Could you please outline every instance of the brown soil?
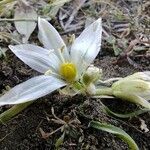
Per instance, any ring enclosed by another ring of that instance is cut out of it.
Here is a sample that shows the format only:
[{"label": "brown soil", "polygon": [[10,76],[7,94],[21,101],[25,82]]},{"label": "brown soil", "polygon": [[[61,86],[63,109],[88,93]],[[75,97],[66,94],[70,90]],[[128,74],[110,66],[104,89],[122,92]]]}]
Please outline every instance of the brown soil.
[{"label": "brown soil", "polygon": [[[148,128],[150,128],[150,114],[146,113],[137,117],[130,119],[126,119],[122,120],[108,116],[102,111],[101,106],[100,100],[91,99],[80,95],[72,98],[70,97],[58,96],[60,95],[56,92],[52,94],[38,100],[33,104],[21,113],[6,124],[4,125],[0,125],[1,130],[0,133],[0,149],[5,150],[24,150],[28,149],[32,150],[39,149],[37,150],[55,149],[55,144],[56,140],[60,137],[62,133],[58,132],[46,139],[43,139],[39,130],[40,127],[46,132],[51,132],[57,129],[60,125],[46,119],[47,115],[51,120],[53,117],[51,111],[51,107],[53,107],[57,116],[62,119],[65,116],[70,116],[70,118],[74,118],[75,113],[77,117],[80,121],[82,123],[75,128],[74,134],[66,136],[65,140],[63,144],[60,149],[65,150],[87,149],[96,150],[106,149],[117,150],[123,150],[128,149],[128,146],[122,141],[118,138],[110,134],[90,128],[88,128],[88,124],[91,119],[95,118],[103,122],[107,122],[122,128],[124,130],[133,138],[141,149],[150,149],[150,145],[149,141],[150,135],[149,133],[145,133],[140,130],[140,118],[144,120]],[[7,55],[7,60],[1,60],[1,72],[0,70],[1,78],[0,88],[1,92],[7,84],[12,87],[17,84],[26,80],[32,76],[37,74],[30,69],[19,60],[9,51]],[[125,76],[140,70],[136,69],[132,66],[125,62],[119,66],[114,63],[115,57],[110,56],[100,56],[96,59],[95,64],[102,68],[105,78],[112,77]],[[106,105],[113,109],[117,112],[127,112],[131,108],[136,108],[135,105],[115,99],[116,100],[102,100]],[[143,70],[148,70],[150,67],[146,62],[150,60],[144,58],[136,61],[143,66]],[[9,108],[8,105],[1,108],[0,113]]]},{"label": "brown soil", "polygon": [[[51,94],[36,101],[30,106],[6,124],[0,124],[0,150],[54,150],[56,141],[63,134],[59,131],[45,139],[41,136],[40,128],[48,134],[61,126],[51,121],[52,117],[51,108],[54,108],[56,116],[62,119],[67,118],[77,118],[82,124],[76,124],[74,128],[69,132],[59,150],[127,150],[128,148],[127,144],[115,136],[111,134],[93,129],[88,127],[89,122],[93,119],[102,122],[110,123],[121,128],[129,134],[135,141],[141,150],[150,150],[150,132],[146,133],[140,129],[141,123],[141,119],[145,121],[148,129],[150,129],[150,112],[128,119],[121,119],[112,117],[103,112],[100,99],[93,99],[79,95],[72,98],[60,95],[56,92]],[[74,32],[78,35],[82,30],[83,24],[78,26],[78,23],[85,21],[87,17],[96,18],[102,15],[103,21],[103,27],[108,34],[116,37],[117,43],[115,43],[124,53],[131,41],[133,40],[141,34],[147,37],[148,33],[148,10],[149,2],[140,0],[136,1],[121,0],[105,1],[100,2],[97,0],[97,3],[89,4],[90,1],[87,0],[86,5],[78,12],[68,30],[64,31],[65,30],[60,31],[61,27],[59,17],[61,16],[59,13],[51,23],[55,25],[60,32],[65,38],[66,34],[70,34]],[[95,61],[95,65],[96,65],[103,69],[103,77],[106,79],[110,77],[123,77],[138,71],[150,70],[150,59],[146,51],[146,46],[144,47],[144,51],[140,51],[135,54],[132,54],[131,58],[135,63],[131,65],[127,60],[126,57],[121,57],[117,64],[116,61],[119,57],[114,57],[113,46],[103,38],[102,51]],[[16,85],[38,74],[22,62],[13,54],[8,50],[6,55],[6,59],[0,57],[0,93],[6,90],[6,86],[14,87]],[[124,113],[133,111],[133,109],[138,109],[139,107],[131,103],[122,101],[119,99],[108,99],[110,100],[102,99],[103,103],[116,112],[120,112]],[[61,21],[65,24],[70,16],[71,12],[76,8],[72,7],[74,3],[71,2],[65,5],[60,11],[68,17]],[[15,27],[8,22],[0,22],[0,31],[6,32],[9,31],[15,32]],[[118,25],[119,22],[122,27],[124,33],[128,27],[128,23],[131,23],[131,33],[121,39],[120,27],[119,29],[114,25]],[[45,17],[41,10],[40,3],[30,0],[31,4],[38,10],[40,15]],[[0,47],[6,48],[10,44],[15,44],[11,41],[3,39],[2,40]],[[30,38],[30,43],[37,43],[37,29]],[[11,107],[9,106],[0,107],[0,114]],[[127,45],[124,46],[125,40],[127,40]],[[17,34],[17,38],[19,39],[21,35]],[[82,27],[76,30],[77,26]],[[73,29],[72,25],[76,25]]]}]

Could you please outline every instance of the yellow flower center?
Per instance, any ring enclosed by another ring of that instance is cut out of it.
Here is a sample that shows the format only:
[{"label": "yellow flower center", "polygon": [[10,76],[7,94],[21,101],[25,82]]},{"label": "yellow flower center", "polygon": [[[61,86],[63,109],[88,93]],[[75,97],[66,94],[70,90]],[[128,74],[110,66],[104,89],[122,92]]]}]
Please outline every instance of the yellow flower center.
[{"label": "yellow flower center", "polygon": [[63,63],[60,68],[60,73],[66,81],[70,82],[74,81],[75,78],[77,73],[76,66],[74,64],[70,63]]}]

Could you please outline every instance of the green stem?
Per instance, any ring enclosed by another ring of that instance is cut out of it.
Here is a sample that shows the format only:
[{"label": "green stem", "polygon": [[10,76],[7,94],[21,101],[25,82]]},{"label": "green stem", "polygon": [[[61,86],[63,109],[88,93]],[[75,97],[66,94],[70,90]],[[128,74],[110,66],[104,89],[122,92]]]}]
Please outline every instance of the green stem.
[{"label": "green stem", "polygon": [[106,87],[107,88],[102,88],[96,89],[96,94],[94,95],[102,95],[113,96],[112,88]]},{"label": "green stem", "polygon": [[13,117],[22,111],[34,102],[35,101],[31,101],[24,103],[15,105],[1,114],[0,115],[0,125],[2,123],[6,123],[10,120],[13,118],[11,117]]}]

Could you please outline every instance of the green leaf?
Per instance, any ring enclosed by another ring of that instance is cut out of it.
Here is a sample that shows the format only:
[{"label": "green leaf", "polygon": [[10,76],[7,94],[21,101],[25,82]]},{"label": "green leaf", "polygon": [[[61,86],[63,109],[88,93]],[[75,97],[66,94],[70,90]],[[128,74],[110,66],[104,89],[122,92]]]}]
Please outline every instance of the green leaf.
[{"label": "green leaf", "polygon": [[114,44],[113,43],[113,48],[115,56],[118,56],[122,51],[122,49],[121,49]]},{"label": "green leaf", "polygon": [[29,101],[29,102],[18,104],[13,106],[9,109],[0,114],[0,124],[4,124],[8,122],[10,120],[15,116],[18,114],[30,105],[35,101]]},{"label": "green leaf", "polygon": [[144,108],[145,109],[136,110],[136,111],[124,114],[116,113],[112,111],[106,106],[103,104],[103,108],[105,112],[109,115],[120,118],[131,118],[139,115],[147,112],[150,111],[150,109]]},{"label": "green leaf", "polygon": [[0,58],[4,56],[6,59],[6,53],[4,53],[8,50],[4,49],[3,50],[0,46]]},{"label": "green leaf", "polygon": [[108,132],[116,135],[124,141],[129,145],[130,150],[139,150],[139,149],[136,143],[135,142],[126,132],[119,128],[109,124],[103,123],[101,123],[97,121],[91,121],[89,125],[89,127],[92,127],[96,129]]},{"label": "green leaf", "polygon": [[65,132],[62,132],[64,133],[60,136],[62,137],[58,137],[60,138],[56,141],[55,146],[57,150],[62,144],[63,144],[65,136]]},{"label": "green leaf", "polygon": [[107,42],[111,44],[115,44],[116,42],[116,38],[113,36],[109,36],[106,40]]},{"label": "green leaf", "polygon": [[53,0],[52,2],[48,2],[50,3],[46,5],[43,9],[44,16],[45,15],[51,16],[50,17],[50,18],[54,18],[57,14],[60,8],[66,3],[70,1],[71,0],[60,0],[62,1],[58,0]]}]

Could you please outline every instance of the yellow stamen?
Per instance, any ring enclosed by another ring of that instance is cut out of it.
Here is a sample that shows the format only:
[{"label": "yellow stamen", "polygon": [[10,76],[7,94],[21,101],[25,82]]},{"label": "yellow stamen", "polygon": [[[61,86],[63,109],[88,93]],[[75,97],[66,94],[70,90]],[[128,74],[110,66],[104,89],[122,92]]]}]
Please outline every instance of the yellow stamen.
[{"label": "yellow stamen", "polygon": [[63,63],[60,68],[60,73],[66,81],[70,82],[74,81],[75,78],[77,73],[76,66],[74,64],[70,63]]}]

